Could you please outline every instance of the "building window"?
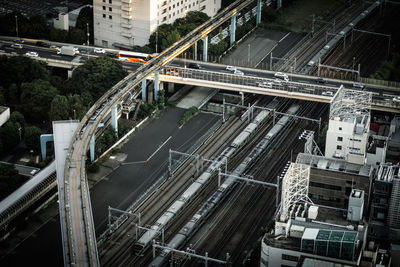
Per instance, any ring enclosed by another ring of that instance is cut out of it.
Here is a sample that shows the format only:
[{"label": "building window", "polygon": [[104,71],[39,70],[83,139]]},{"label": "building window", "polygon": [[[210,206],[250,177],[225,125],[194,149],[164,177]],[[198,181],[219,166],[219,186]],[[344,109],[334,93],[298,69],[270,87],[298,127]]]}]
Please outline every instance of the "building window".
[{"label": "building window", "polygon": [[112,4],[112,0],[109,0],[109,4]]},{"label": "building window", "polygon": [[339,131],[343,130],[342,129],[342,127],[339,127]]},{"label": "building window", "polygon": [[109,19],[112,19],[112,15],[109,15]]},{"label": "building window", "polygon": [[329,184],[320,183],[316,182],[311,182],[310,180],[309,185],[309,186],[314,187],[316,187],[326,189],[340,191],[342,190],[342,187],[340,186]]},{"label": "building window", "polygon": [[342,150],[342,146],[338,145],[337,146],[337,150]]},{"label": "building window", "polygon": [[298,259],[300,259],[296,256],[284,254],[282,254],[282,260],[284,260],[298,262]]},{"label": "building window", "polygon": [[343,137],[337,137],[337,141],[341,141],[339,142],[343,141]]},{"label": "building window", "polygon": [[106,18],[106,16],[107,15],[103,14],[103,18]]},{"label": "building window", "polygon": [[112,11],[112,7],[109,7],[109,11],[111,12]]},{"label": "building window", "polygon": [[106,8],[107,7],[103,6],[103,10],[106,10]]},{"label": "building window", "polygon": [[107,0],[103,0],[103,3],[107,2],[105,1]]}]

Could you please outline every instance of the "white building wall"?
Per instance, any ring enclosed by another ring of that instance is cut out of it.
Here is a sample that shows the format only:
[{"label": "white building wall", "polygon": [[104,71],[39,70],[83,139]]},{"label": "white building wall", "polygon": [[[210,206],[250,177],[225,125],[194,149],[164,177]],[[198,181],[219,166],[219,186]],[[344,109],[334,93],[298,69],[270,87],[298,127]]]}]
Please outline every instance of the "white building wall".
[{"label": "white building wall", "polygon": [[376,163],[383,163],[385,162],[386,154],[386,146],[384,147],[378,147],[376,148],[376,152],[375,154],[369,153],[367,153],[367,164],[371,165],[375,168],[378,168],[378,164]]},{"label": "white building wall", "polygon": [[54,28],[64,30],[69,30],[69,14],[67,13],[60,13],[59,12],[58,17],[59,18],[53,19],[53,22]]},{"label": "white building wall", "polygon": [[[363,164],[365,163],[366,151],[366,146],[368,138],[368,131],[364,131],[360,134],[355,133],[356,124],[353,122],[349,122],[338,120],[330,120],[326,138],[325,155],[326,157],[335,158],[341,158],[346,159],[349,163]],[[367,124],[369,129],[369,121]]]},{"label": "white building wall", "polygon": [[6,122],[7,122],[10,117],[10,109],[11,108],[7,107],[0,106],[0,126],[1,126]]},{"label": "white building wall", "polygon": [[[154,32],[159,25],[164,24],[171,24],[178,18],[182,18],[190,11],[201,11],[210,16],[214,16],[221,6],[221,0],[110,0],[93,0],[94,10],[94,35],[95,45],[112,48],[119,48],[113,44],[118,43],[130,47],[135,45],[142,46],[148,44],[148,40],[152,32]],[[112,10],[108,10],[111,6]]]}]

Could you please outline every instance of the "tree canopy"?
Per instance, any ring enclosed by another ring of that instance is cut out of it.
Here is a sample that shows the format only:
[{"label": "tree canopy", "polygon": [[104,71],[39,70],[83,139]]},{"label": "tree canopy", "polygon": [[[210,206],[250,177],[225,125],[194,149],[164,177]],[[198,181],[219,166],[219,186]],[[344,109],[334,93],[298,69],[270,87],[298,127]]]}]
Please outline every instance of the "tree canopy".
[{"label": "tree canopy", "polygon": [[89,60],[83,65],[78,67],[73,73],[71,78],[68,83],[69,90],[68,94],[82,94],[86,92],[89,93],[93,100],[97,100],[101,96],[115,84],[119,81],[126,76],[127,72],[122,68],[122,64],[118,61],[113,60],[108,57],[100,57],[93,60]]},{"label": "tree canopy", "polygon": [[54,97],[58,94],[58,90],[54,87],[53,87],[49,81],[39,79],[29,83],[23,83],[21,86],[21,103],[23,103],[22,109],[24,113],[26,119],[35,122],[49,121],[49,115],[48,113],[50,109],[51,103]]},{"label": "tree canopy", "polygon": [[34,151],[38,153],[39,151],[40,153],[40,136],[42,133],[42,132],[39,128],[35,126],[30,126],[32,127],[27,127],[25,131],[25,135],[24,139],[25,143],[28,148],[29,149]]},{"label": "tree canopy", "polygon": [[0,164],[0,200],[4,199],[7,196],[17,188],[20,184],[20,177],[18,173],[18,172],[13,165],[5,164]]}]

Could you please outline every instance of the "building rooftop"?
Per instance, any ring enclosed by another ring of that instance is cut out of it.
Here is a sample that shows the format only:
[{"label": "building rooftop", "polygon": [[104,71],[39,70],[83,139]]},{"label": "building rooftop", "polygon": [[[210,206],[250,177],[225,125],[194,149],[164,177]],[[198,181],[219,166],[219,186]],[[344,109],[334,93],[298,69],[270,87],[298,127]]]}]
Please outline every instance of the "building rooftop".
[{"label": "building rooftop", "polygon": [[332,100],[330,110],[330,119],[348,122],[365,125],[368,123],[370,115],[371,103],[372,98],[370,93],[365,91],[361,91],[345,89],[342,86]]},{"label": "building rooftop", "polygon": [[375,173],[374,178],[378,181],[391,183],[393,180],[393,179],[397,177],[400,178],[400,165],[385,164],[381,164],[379,167],[378,171]]},{"label": "building rooftop", "polygon": [[370,176],[373,169],[371,165],[361,165],[350,163],[343,159],[339,159],[329,158],[322,156],[315,155],[303,153],[299,153],[296,160],[296,163],[300,163],[308,165],[312,168],[320,169],[324,170],[335,171],[344,173],[348,173],[360,175],[365,176]]}]

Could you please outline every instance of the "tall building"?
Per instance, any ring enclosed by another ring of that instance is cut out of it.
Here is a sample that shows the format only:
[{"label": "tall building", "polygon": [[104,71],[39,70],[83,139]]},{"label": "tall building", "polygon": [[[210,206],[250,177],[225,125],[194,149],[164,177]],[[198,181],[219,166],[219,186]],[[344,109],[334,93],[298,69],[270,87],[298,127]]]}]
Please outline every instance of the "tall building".
[{"label": "tall building", "polygon": [[[352,189],[351,194],[351,201],[346,209],[336,208],[313,203],[309,198],[310,166],[299,163],[292,163],[282,181],[282,192],[280,209],[276,212],[274,229],[264,235],[261,245],[260,267],[279,266],[360,266],[366,242],[368,224],[363,218],[364,194],[362,190]],[[319,262],[303,263],[305,258],[312,259]],[[351,210],[352,214],[347,213]]]},{"label": "tall building", "polygon": [[94,39],[95,45],[104,47],[120,49],[130,49],[134,46],[142,46],[147,44],[151,33],[155,31],[159,25],[172,23],[178,18],[182,18],[190,11],[200,11],[205,13],[211,17],[215,15],[221,6],[221,0],[93,0],[94,24]]},{"label": "tall building", "polygon": [[370,122],[371,97],[370,93],[362,91],[348,90],[341,88],[332,100],[330,110],[329,123],[329,127],[327,132],[325,154],[326,157],[344,159],[349,163],[364,164],[366,160],[367,140],[368,142]]}]

